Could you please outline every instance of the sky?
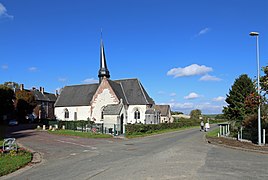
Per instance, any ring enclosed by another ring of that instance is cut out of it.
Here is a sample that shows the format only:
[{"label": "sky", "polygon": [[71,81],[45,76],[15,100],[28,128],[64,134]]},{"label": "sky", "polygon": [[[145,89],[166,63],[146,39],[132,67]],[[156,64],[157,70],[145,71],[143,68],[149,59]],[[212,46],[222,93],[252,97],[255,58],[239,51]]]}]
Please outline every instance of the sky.
[{"label": "sky", "polygon": [[44,86],[46,92],[53,92],[67,85],[98,83],[98,74],[100,59],[100,47],[101,31],[104,44],[107,64],[112,80],[134,78],[138,78],[144,87],[157,104],[170,104],[173,111],[179,111],[187,114],[194,109],[200,109],[203,114],[214,114],[221,113],[223,106],[226,106],[225,99],[236,78],[243,74],[247,74],[251,79],[256,79],[257,72],[256,49],[256,37],[249,36],[250,31],[259,31],[260,67],[268,65],[268,0],[262,0],[139,0],[92,0],[88,1],[82,0],[71,1],[67,0],[0,0],[0,84],[9,81],[13,81],[23,85],[28,88]]}]

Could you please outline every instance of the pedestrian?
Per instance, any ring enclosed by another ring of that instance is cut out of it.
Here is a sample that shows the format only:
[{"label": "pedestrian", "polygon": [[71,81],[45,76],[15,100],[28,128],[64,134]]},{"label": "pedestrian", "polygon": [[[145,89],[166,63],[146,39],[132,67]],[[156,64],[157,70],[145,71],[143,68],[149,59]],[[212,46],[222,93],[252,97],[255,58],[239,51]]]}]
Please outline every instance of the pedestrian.
[{"label": "pedestrian", "polygon": [[200,131],[204,131],[204,124],[203,119],[200,124],[201,128]]},{"label": "pedestrian", "polygon": [[208,122],[206,122],[205,125],[205,131],[207,132],[208,131],[210,127]]}]

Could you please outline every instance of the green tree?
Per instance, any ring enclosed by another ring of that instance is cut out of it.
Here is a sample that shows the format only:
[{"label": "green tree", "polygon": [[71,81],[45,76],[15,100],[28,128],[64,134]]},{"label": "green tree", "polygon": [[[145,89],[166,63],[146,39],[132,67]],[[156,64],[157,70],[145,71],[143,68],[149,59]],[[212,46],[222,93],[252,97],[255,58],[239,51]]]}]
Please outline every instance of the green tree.
[{"label": "green tree", "polygon": [[260,81],[261,89],[264,93],[264,96],[268,94],[268,66],[263,67],[262,69],[264,73],[264,75],[260,77]]},{"label": "green tree", "polygon": [[193,110],[190,112],[190,114],[191,119],[199,119],[199,117],[200,117],[202,113],[201,110],[197,109]]},{"label": "green tree", "polygon": [[15,100],[14,91],[6,86],[4,85],[0,85],[0,118],[4,115],[8,115],[13,113],[14,109],[14,105],[13,101]]},{"label": "green tree", "polygon": [[22,90],[16,92],[16,108],[18,117],[20,121],[24,121],[27,114],[31,114],[32,113],[34,108],[36,107],[37,103],[34,96],[32,92],[29,92],[24,90],[20,91]]},{"label": "green tree", "polygon": [[237,78],[229,91],[229,93],[225,101],[226,101],[228,105],[223,109],[224,116],[229,120],[235,122],[235,126],[241,126],[242,122],[247,115],[254,114],[256,110],[254,107],[254,109],[250,108],[247,108],[246,103],[245,105],[246,98],[253,94],[256,94],[256,89],[255,89],[253,81],[246,74],[242,74]]}]

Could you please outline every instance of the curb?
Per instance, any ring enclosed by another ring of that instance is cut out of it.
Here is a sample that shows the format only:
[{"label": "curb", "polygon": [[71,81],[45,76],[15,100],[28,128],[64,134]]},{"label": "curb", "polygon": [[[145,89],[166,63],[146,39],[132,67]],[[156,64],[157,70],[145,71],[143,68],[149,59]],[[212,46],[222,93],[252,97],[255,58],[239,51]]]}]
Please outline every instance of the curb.
[{"label": "curb", "polygon": [[238,150],[249,152],[251,152],[263,154],[268,154],[268,151],[265,151],[253,149],[243,148],[239,147],[231,146],[224,144],[217,143],[213,142],[213,143],[209,141],[206,137],[206,133],[204,136],[205,137],[203,137],[206,143],[212,145],[221,146],[227,148]]}]

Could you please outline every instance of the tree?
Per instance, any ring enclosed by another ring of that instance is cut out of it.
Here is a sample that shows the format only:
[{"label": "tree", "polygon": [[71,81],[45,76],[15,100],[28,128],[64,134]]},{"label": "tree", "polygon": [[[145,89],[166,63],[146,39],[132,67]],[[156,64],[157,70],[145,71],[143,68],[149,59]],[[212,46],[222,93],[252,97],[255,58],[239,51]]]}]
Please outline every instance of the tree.
[{"label": "tree", "polygon": [[264,92],[264,96],[268,94],[268,66],[263,67],[262,69],[265,74],[266,75],[261,76],[260,79],[261,90]]},{"label": "tree", "polygon": [[34,108],[36,107],[37,103],[34,96],[32,92],[24,91],[26,90],[16,91],[16,107],[17,113],[19,120],[24,121],[27,114],[31,114],[32,113]]},{"label": "tree", "polygon": [[14,93],[14,91],[6,86],[4,85],[0,85],[0,119],[1,117],[1,116],[6,115],[12,114],[14,110],[14,104],[13,102],[15,98]]},{"label": "tree", "polygon": [[243,121],[249,116],[257,112],[257,108],[253,108],[248,106],[249,104],[254,105],[255,101],[255,96],[257,93],[252,80],[246,74],[242,74],[237,78],[229,91],[229,93],[225,101],[226,101],[228,105],[224,107],[223,111],[224,115],[228,120],[232,122],[231,131],[231,132],[236,133],[235,134],[239,132],[239,131],[243,125]]},{"label": "tree", "polygon": [[190,112],[190,114],[191,119],[199,119],[199,117],[200,117],[202,113],[201,110],[197,109],[193,110]]},{"label": "tree", "polygon": [[245,105],[246,98],[252,94],[256,94],[256,90],[252,81],[246,74],[241,74],[235,81],[232,87],[227,96],[226,101],[228,105],[224,107],[223,112],[227,119],[237,121],[241,123],[245,116],[249,114],[253,114],[254,112],[252,109],[246,108],[246,103]]}]

